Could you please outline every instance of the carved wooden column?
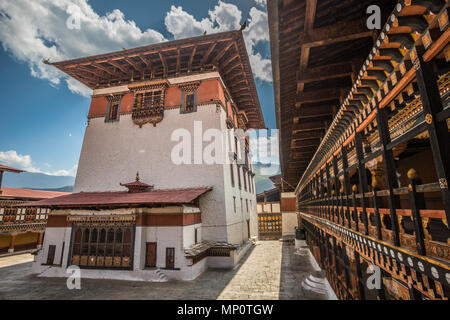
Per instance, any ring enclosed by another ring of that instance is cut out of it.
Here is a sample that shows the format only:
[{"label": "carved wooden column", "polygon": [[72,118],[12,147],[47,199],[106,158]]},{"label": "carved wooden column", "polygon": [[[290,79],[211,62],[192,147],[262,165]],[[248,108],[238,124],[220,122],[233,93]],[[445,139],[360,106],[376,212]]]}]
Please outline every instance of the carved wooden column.
[{"label": "carved wooden column", "polygon": [[8,253],[13,253],[14,251],[15,244],[15,240],[17,235],[17,233],[11,233],[10,235],[11,237],[9,246]]},{"label": "carved wooden column", "polygon": [[396,168],[393,156],[392,150],[388,149],[387,146],[391,141],[387,117],[386,109],[379,109],[377,105],[377,112],[376,117],[378,133],[379,133],[382,153],[385,179],[388,193],[388,198],[392,228],[393,240],[395,246],[400,246],[399,230],[398,221],[396,213],[396,209],[400,207],[399,197],[392,191],[399,186],[398,185],[396,174]]},{"label": "carved wooden column", "polygon": [[45,232],[39,232],[38,234],[37,249],[38,249],[42,248],[44,233]]},{"label": "carved wooden column", "polygon": [[417,82],[419,90],[426,122],[428,124],[427,128],[435,167],[441,191],[442,198],[448,222],[450,219],[450,194],[448,186],[448,182],[450,178],[450,149],[449,142],[450,136],[447,125],[446,118],[439,120],[437,116],[440,112],[443,112],[443,107],[437,81],[436,75],[433,70],[433,62],[424,62],[421,52],[416,55],[414,62]]},{"label": "carved wooden column", "polygon": [[361,204],[362,208],[361,219],[364,225],[365,229],[365,234],[369,235],[367,213],[366,211],[367,203],[365,195],[368,191],[368,185],[366,173],[365,166],[362,162],[364,158],[364,154],[361,133],[357,132],[355,135],[355,145],[357,160],[358,168],[358,172],[360,187],[360,191],[362,195]]},{"label": "carved wooden column", "polygon": [[350,205],[350,201],[349,197],[350,193],[350,181],[348,173],[348,166],[347,147],[343,145],[342,150],[342,161],[343,165],[344,183],[344,187],[346,203],[347,214],[346,214],[348,221],[348,227],[351,228],[351,224]]},{"label": "carved wooden column", "polygon": [[423,228],[422,221],[419,210],[425,208],[425,202],[423,193],[421,194],[417,193],[416,186],[422,184],[418,176],[416,171],[414,169],[410,169],[407,174],[408,174],[408,184],[409,196],[413,221],[415,230],[416,244],[417,252],[422,255],[426,255],[426,251],[424,239],[424,232]]}]

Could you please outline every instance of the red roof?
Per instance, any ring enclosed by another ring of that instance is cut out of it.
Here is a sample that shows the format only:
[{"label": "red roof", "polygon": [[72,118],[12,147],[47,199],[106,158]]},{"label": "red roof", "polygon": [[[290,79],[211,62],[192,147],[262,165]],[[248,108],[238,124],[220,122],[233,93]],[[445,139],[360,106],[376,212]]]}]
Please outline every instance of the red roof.
[{"label": "red roof", "polygon": [[71,193],[48,191],[19,188],[2,187],[1,189],[0,197],[20,198],[25,199],[45,199],[68,195]]},{"label": "red roof", "polygon": [[60,196],[52,199],[48,199],[35,202],[30,202],[19,205],[21,206],[46,207],[59,207],[82,206],[103,205],[107,206],[114,205],[139,204],[179,204],[188,203],[196,199],[203,194],[211,190],[211,187],[199,187],[201,188],[154,190],[145,192],[131,193],[125,191],[115,192],[83,192]]},{"label": "red roof", "polygon": [[0,165],[0,171],[6,171],[13,172],[17,173],[24,172],[24,170],[22,170],[14,168],[1,164]]},{"label": "red roof", "polygon": [[120,183],[121,186],[125,186],[129,191],[127,192],[144,192],[149,190],[147,189],[153,188],[153,186],[143,183],[138,180],[135,181],[130,183],[126,183],[124,184]]}]

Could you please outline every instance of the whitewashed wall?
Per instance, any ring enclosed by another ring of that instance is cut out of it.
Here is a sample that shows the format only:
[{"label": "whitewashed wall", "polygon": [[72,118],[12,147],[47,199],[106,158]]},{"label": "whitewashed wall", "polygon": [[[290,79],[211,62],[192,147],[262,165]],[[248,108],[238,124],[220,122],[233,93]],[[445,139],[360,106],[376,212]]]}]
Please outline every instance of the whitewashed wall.
[{"label": "whitewashed wall", "polygon": [[[256,194],[245,191],[241,173],[242,189],[238,189],[235,169],[235,188],[231,187],[229,165],[186,164],[178,165],[174,164],[171,159],[171,149],[180,142],[171,142],[172,131],[183,128],[189,131],[194,140],[194,121],[202,121],[203,133],[210,128],[226,130],[226,114],[224,110],[213,104],[205,106],[198,106],[197,112],[186,114],[180,114],[179,109],[166,110],[163,121],[159,123],[154,127],[150,124],[145,125],[140,128],[132,122],[131,115],[121,115],[120,121],[104,123],[104,118],[92,118],[86,130],[74,188],[74,192],[87,191],[111,191],[126,190],[119,184],[133,181],[138,170],[142,181],[153,185],[157,188],[185,188],[205,186],[212,186],[213,190],[200,198],[200,206],[202,213],[202,240],[225,241],[231,243],[238,244],[247,239],[247,218],[251,220],[251,235],[257,235],[256,207],[251,206],[250,214],[246,212],[245,199],[256,201]],[[233,195],[236,196],[236,214],[233,207]],[[211,142],[203,142],[204,148]],[[240,200],[241,196],[243,200],[243,209]],[[192,162],[194,156],[192,151]]]}]

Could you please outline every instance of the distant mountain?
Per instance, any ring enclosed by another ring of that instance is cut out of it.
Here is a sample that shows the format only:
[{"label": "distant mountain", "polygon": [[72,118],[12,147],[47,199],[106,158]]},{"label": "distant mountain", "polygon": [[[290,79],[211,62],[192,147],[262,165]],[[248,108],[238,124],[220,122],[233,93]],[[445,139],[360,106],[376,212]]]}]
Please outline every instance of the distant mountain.
[{"label": "distant mountain", "polygon": [[62,192],[67,192],[72,193],[73,191],[73,186],[64,186],[66,187],[56,188],[50,188],[38,189],[34,189],[37,190],[47,191]]},{"label": "distant mountain", "polygon": [[25,188],[38,189],[49,189],[66,188],[74,185],[75,177],[69,176],[53,176],[40,173],[24,172],[19,174],[15,173],[5,172],[3,178],[2,186],[7,187]]},{"label": "distant mountain", "polygon": [[276,175],[280,173],[280,166],[277,164],[272,164],[271,166],[263,164],[259,162],[253,164],[255,175],[255,181],[256,193],[258,194],[263,192],[274,188],[274,183],[268,178],[271,176]]},{"label": "distant mountain", "polygon": [[[69,176],[53,176],[40,173],[23,172],[19,174],[7,172],[5,172],[3,178],[2,186],[7,187],[25,188],[51,191],[72,192],[75,179],[75,177]],[[255,175],[255,179],[256,193],[260,193],[275,187],[269,177],[280,173],[280,166],[277,164],[272,164],[272,167],[258,162],[253,164]]]}]

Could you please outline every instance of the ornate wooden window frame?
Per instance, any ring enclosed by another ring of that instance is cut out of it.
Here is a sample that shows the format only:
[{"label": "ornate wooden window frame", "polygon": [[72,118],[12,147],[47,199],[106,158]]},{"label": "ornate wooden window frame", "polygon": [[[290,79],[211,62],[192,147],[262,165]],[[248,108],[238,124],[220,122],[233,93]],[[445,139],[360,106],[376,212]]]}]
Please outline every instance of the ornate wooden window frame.
[{"label": "ornate wooden window frame", "polygon": [[[181,89],[180,108],[180,114],[190,113],[198,111],[197,110],[197,104],[198,90],[197,90],[200,84],[200,80],[195,82],[191,82],[180,84],[179,87]],[[192,110],[186,110],[186,99],[187,95],[191,95],[193,94],[194,96],[194,104]]]},{"label": "ornate wooden window frame", "polygon": [[[123,94],[117,94],[113,95],[105,96],[108,101],[105,117],[105,122],[116,122],[120,120],[120,115],[122,100]],[[111,108],[116,102],[118,105],[116,117],[113,120],[110,116],[111,110]]]},{"label": "ornate wooden window frame", "polygon": [[[109,217],[96,217],[92,219],[89,217],[72,217],[68,220],[73,222],[70,246],[70,251],[68,257],[68,265],[77,265],[81,268],[100,269],[125,270],[133,270],[133,265],[135,238],[135,217],[131,216],[117,217],[111,216]],[[112,255],[108,256],[106,251],[108,243],[108,234],[110,230],[114,230],[114,238],[112,244]],[[88,254],[82,254],[83,237],[86,230],[89,230],[88,249]],[[91,233],[97,229],[96,242],[95,246],[96,250],[95,254],[91,253]],[[120,257],[115,255],[115,245],[121,244]],[[80,242],[78,243],[75,238],[77,230],[82,230]],[[130,231],[130,241],[125,244],[125,233]],[[125,245],[129,245],[129,256],[124,256]],[[116,241],[116,236],[119,229],[122,237],[120,242]],[[101,233],[105,229],[105,241],[100,243]],[[74,245],[79,245],[79,254],[74,254]],[[100,245],[103,245],[104,254],[99,254],[100,250]]]},{"label": "ornate wooden window frame", "polygon": [[[165,90],[169,87],[167,80],[162,82],[155,83],[133,86],[129,86],[130,91],[134,92],[134,101],[132,115],[133,122],[141,127],[147,123],[151,123],[155,127],[157,123],[161,122],[163,120],[164,116]],[[161,91],[160,102],[159,106],[152,106],[148,108],[144,108],[143,105],[144,100],[143,98],[146,93],[154,92]]]}]

